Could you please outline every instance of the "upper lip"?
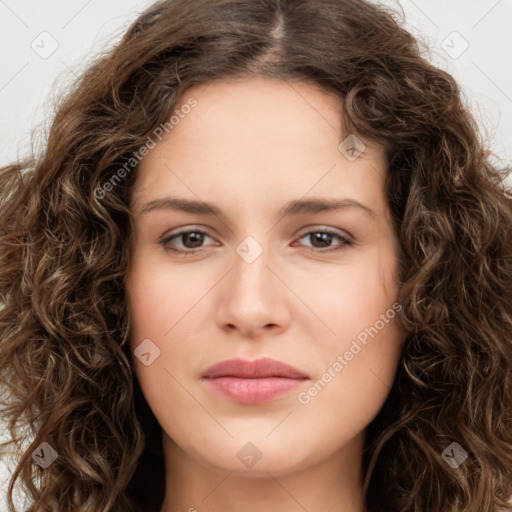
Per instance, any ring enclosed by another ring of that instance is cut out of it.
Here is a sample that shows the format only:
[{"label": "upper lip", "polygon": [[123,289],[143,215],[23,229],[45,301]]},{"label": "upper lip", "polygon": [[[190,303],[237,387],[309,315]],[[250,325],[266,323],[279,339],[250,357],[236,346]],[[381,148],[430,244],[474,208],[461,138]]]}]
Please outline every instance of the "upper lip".
[{"label": "upper lip", "polygon": [[234,377],[243,378],[256,378],[279,377],[298,379],[305,379],[309,377],[306,374],[291,366],[271,358],[263,358],[251,361],[237,358],[222,361],[208,368],[202,375],[203,378]]}]

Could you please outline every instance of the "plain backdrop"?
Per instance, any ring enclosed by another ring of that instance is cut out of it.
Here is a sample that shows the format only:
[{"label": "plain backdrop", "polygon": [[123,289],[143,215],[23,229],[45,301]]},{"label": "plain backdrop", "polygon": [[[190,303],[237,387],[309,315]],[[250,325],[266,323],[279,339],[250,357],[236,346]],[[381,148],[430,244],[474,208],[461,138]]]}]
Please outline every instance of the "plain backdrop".
[{"label": "plain backdrop", "polygon": [[[40,127],[34,140],[38,144],[44,141],[44,131],[51,123],[52,103],[71,81],[84,69],[94,56],[116,43],[130,23],[153,2],[141,0],[47,0],[43,2],[35,0],[0,0],[0,166],[22,157],[30,150],[32,129]],[[496,155],[496,164],[512,166],[512,0],[373,0],[377,3],[403,9],[406,27],[419,39],[429,60],[453,75],[461,83],[466,103],[474,112],[490,148]],[[0,465],[0,512],[7,510],[4,500],[6,488],[1,486],[6,480],[10,469]],[[0,434],[5,430],[0,425]]]}]

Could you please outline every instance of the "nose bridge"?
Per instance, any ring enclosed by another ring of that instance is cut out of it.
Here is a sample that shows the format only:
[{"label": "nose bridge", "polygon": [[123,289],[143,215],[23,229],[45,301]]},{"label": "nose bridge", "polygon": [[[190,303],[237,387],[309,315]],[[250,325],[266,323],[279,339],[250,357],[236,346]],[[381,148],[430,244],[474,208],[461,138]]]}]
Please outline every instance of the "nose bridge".
[{"label": "nose bridge", "polygon": [[270,289],[273,276],[268,267],[272,265],[271,261],[271,252],[268,247],[268,244],[263,245],[252,236],[248,236],[236,247],[231,287],[233,295],[238,296],[238,300],[252,300],[265,301],[269,299],[272,289]]},{"label": "nose bridge", "polygon": [[232,269],[221,291],[221,304],[218,310],[218,321],[221,326],[236,327],[245,333],[253,333],[259,329],[270,325],[283,327],[287,320],[286,308],[284,303],[285,299],[283,292],[273,273],[268,267],[273,268],[272,257],[272,252],[253,237],[247,237],[236,247]]}]

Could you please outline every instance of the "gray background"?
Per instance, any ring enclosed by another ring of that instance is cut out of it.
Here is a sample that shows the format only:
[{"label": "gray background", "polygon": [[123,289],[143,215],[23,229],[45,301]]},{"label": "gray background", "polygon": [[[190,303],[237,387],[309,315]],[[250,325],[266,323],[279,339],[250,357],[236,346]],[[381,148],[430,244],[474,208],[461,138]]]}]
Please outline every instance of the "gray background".
[{"label": "gray background", "polygon": [[[36,145],[44,142],[45,130],[51,121],[53,100],[96,55],[117,42],[126,28],[150,2],[141,0],[49,0],[42,2],[34,0],[0,0],[0,165],[6,164],[22,156],[30,150],[33,128],[38,127],[33,140]],[[423,43],[425,54],[434,64],[450,72],[461,83],[466,103],[474,112],[490,148],[495,154],[495,164],[512,165],[512,69],[510,56],[512,48],[512,0],[384,0],[377,3],[389,6],[401,6],[405,14],[406,27]],[[3,500],[7,489],[3,485],[10,470],[0,465],[0,511],[7,510]],[[0,434],[5,430],[0,425]]]}]

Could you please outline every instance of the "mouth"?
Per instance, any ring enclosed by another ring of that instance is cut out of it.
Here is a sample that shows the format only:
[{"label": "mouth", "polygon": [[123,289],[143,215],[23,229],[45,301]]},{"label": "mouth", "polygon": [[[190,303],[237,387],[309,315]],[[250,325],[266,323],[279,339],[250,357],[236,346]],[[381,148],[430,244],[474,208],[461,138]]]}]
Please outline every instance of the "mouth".
[{"label": "mouth", "polygon": [[268,402],[289,393],[309,379],[308,375],[291,366],[276,360],[268,358],[264,358],[250,361],[240,359],[232,359],[220,362],[206,370],[201,377],[211,391],[232,401],[247,404],[256,404]]}]

